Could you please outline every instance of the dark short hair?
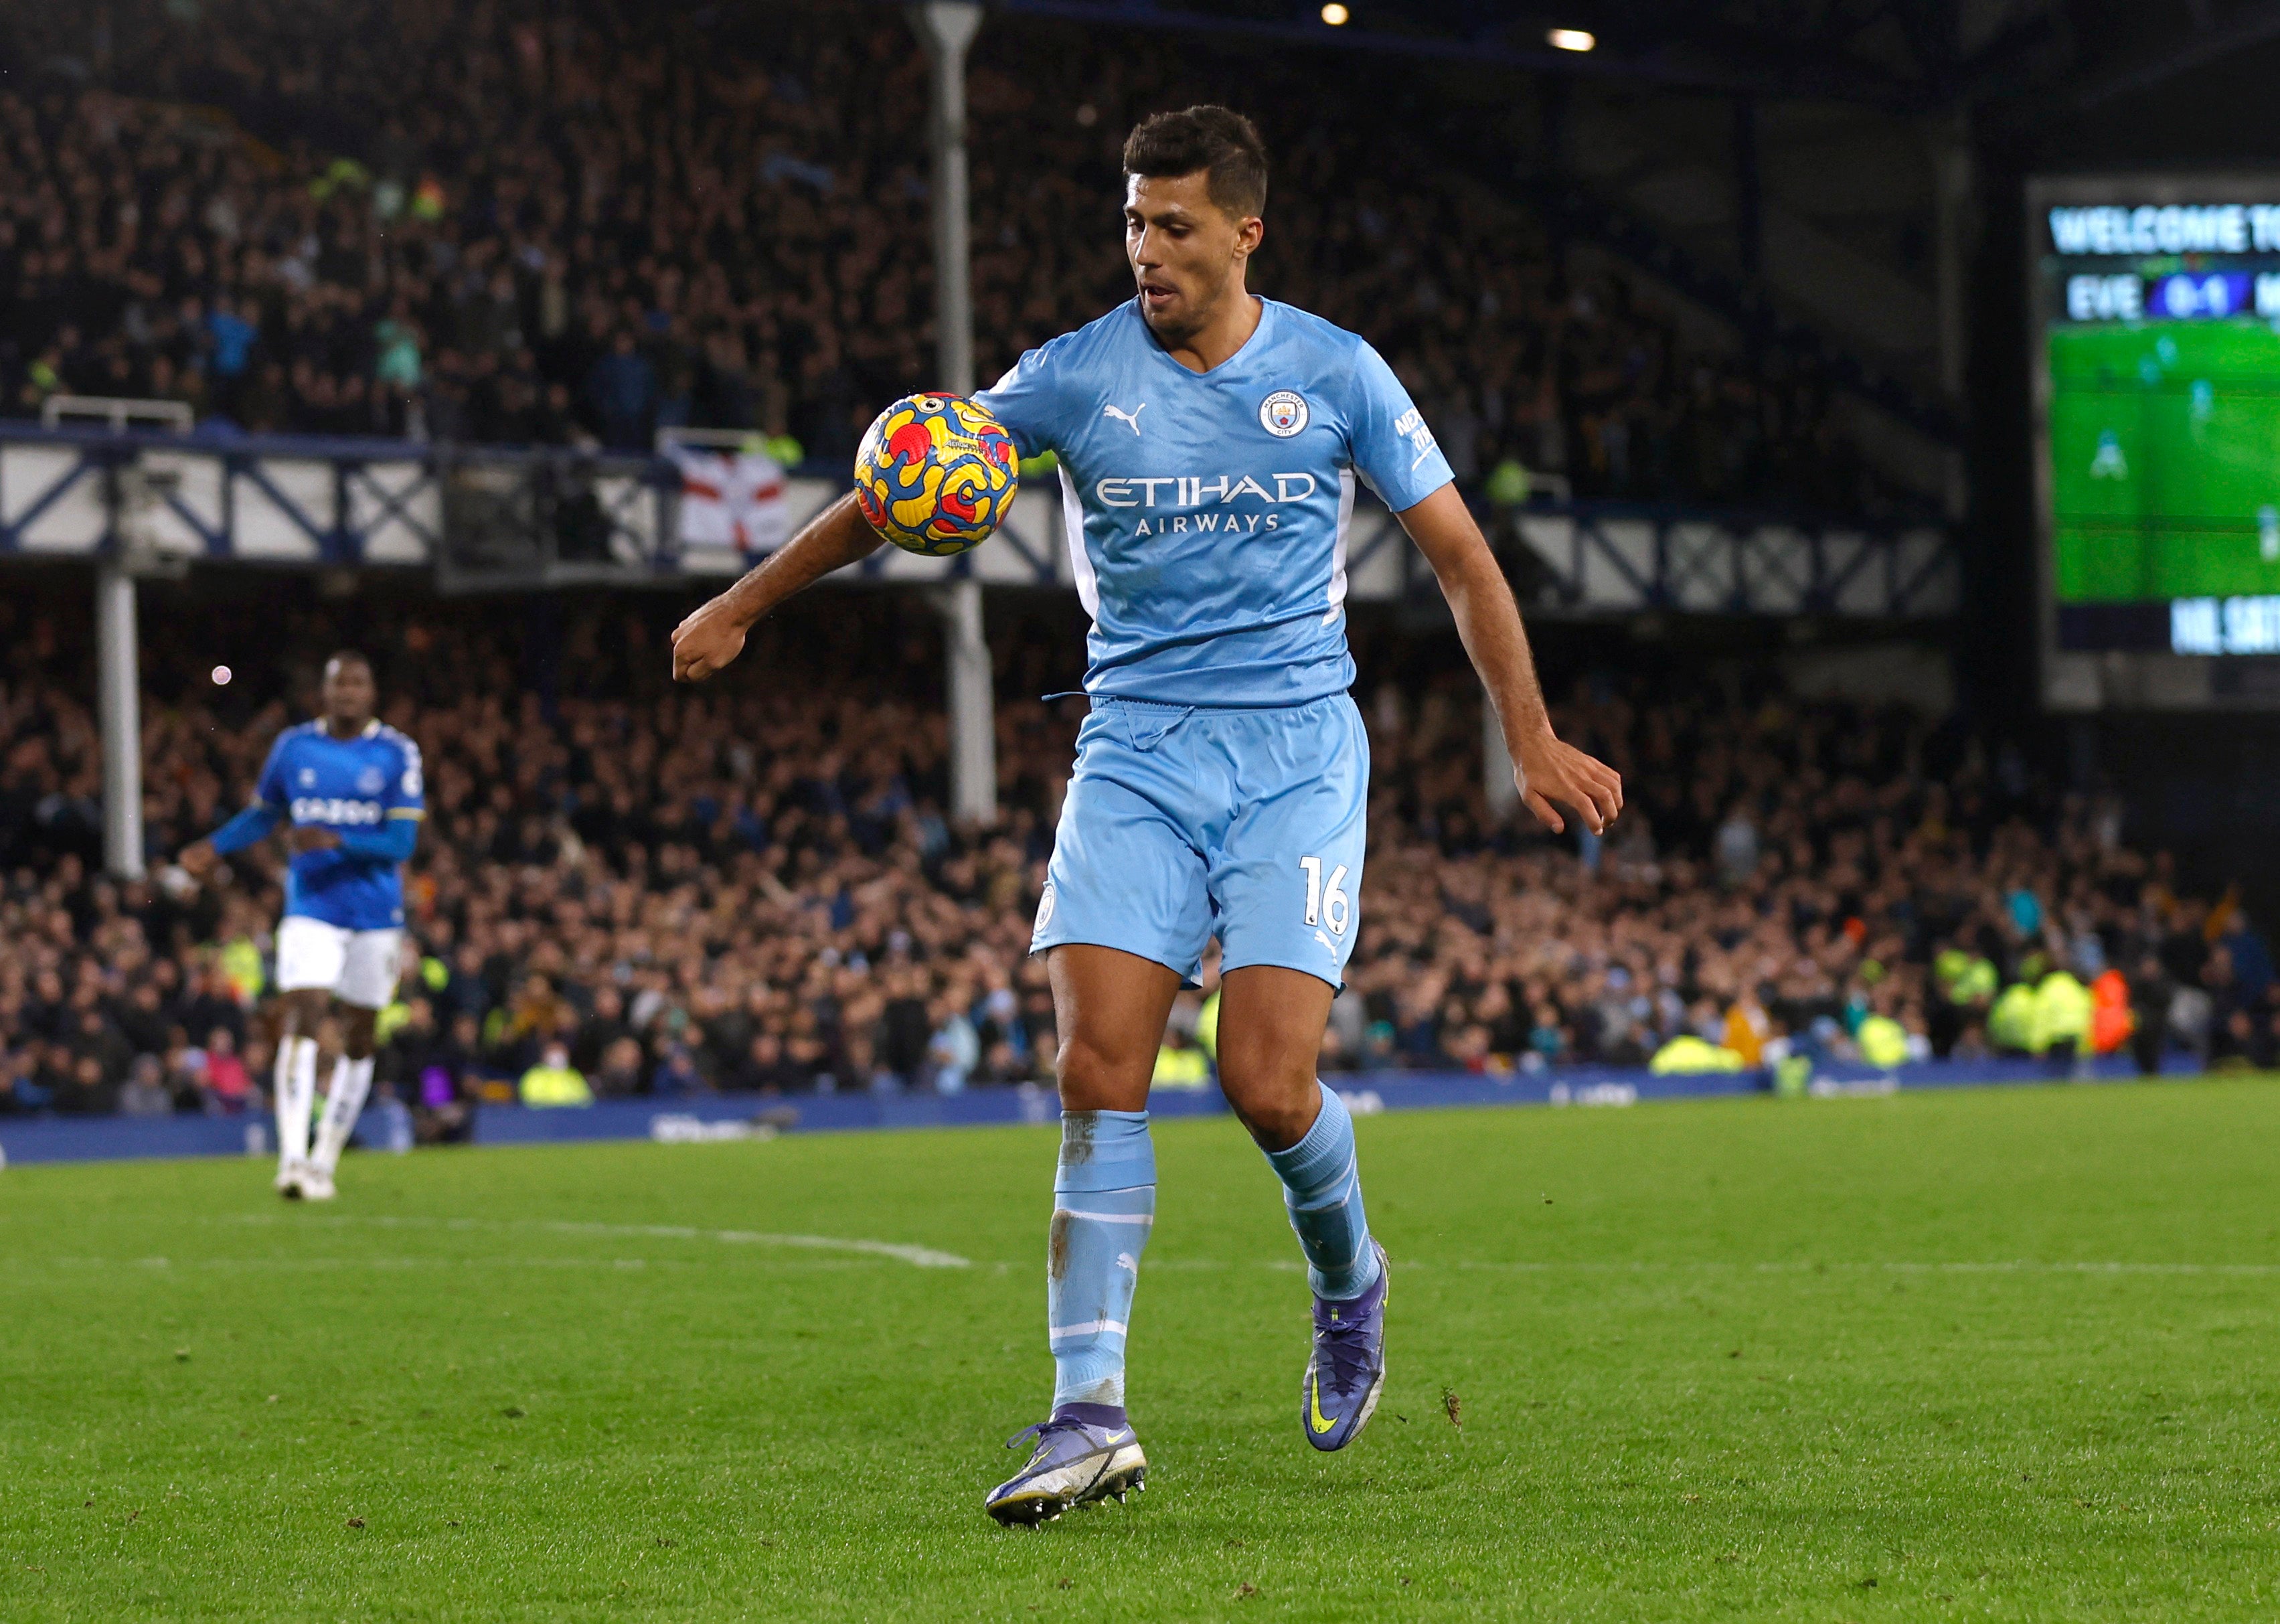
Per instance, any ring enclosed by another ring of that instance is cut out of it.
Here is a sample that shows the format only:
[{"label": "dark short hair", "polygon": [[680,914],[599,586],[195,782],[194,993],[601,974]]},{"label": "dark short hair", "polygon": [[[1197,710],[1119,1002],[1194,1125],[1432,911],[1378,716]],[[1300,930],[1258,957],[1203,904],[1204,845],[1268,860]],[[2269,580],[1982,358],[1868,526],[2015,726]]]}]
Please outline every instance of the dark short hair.
[{"label": "dark short hair", "polygon": [[1121,159],[1126,174],[1154,178],[1175,177],[1207,171],[1207,193],[1214,204],[1233,216],[1250,216],[1264,212],[1269,168],[1264,143],[1250,119],[1222,105],[1201,104],[1178,111],[1154,113],[1135,127],[1125,143]]},{"label": "dark short hair", "polygon": [[361,651],[351,649],[343,649],[335,651],[327,658],[324,669],[328,670],[335,665],[353,664],[363,666],[370,675],[374,671],[373,662]]}]

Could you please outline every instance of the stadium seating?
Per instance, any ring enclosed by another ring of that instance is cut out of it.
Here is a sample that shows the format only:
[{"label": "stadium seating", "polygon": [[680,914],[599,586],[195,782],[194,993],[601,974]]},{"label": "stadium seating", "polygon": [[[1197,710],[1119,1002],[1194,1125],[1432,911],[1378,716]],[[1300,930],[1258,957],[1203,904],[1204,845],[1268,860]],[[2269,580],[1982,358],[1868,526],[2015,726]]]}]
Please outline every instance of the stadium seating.
[{"label": "stadium seating", "polygon": [[[148,674],[146,818],[157,856],[210,829],[246,797],[271,737],[304,710],[322,655],[353,635],[378,658],[384,715],[424,746],[430,813],[407,889],[419,952],[386,1025],[383,1077],[443,1133],[481,1089],[505,1097],[556,1040],[596,1094],[971,1087],[1051,1075],[1051,999],[1025,947],[1075,734],[1073,711],[1024,697],[1062,684],[1040,638],[1003,638],[998,759],[1005,820],[986,834],[944,824],[944,720],[931,704],[938,655],[892,596],[839,593],[769,624],[748,664],[713,689],[674,689],[662,678],[664,607],[622,599],[483,605],[364,596],[345,612],[210,602]],[[1630,809],[1605,845],[1493,822],[1480,788],[1479,711],[1466,681],[1365,683],[1375,772],[1362,943],[1327,1041],[1325,1068],[1491,1069],[1646,1062],[1689,1037],[1757,1066],[1792,1052],[1872,1060],[2006,1047],[2031,1052],[2169,1043],[2269,1064],[2280,1042],[2280,997],[2263,943],[2230,906],[2178,895],[2166,859],[2131,848],[2114,805],[2050,795],[2014,753],[1914,713],[1797,700],[1759,673],[1726,693],[1604,678],[1578,683],[1557,709],[1561,731],[1624,771]],[[259,1104],[270,1054],[257,997],[279,907],[277,853],[244,853],[234,884],[182,897],[101,879],[92,681],[72,626],[36,602],[0,610],[0,1109],[238,1111]],[[221,689],[190,643],[270,650]],[[2091,987],[2136,1012],[2092,1030]],[[1177,1018],[1183,1033],[1209,1024],[1191,1000]]]},{"label": "stadium seating", "polygon": [[[80,19],[70,8],[20,8],[0,35],[0,59],[15,63],[0,111],[0,398],[25,415],[54,392],[174,397],[243,428],[646,449],[658,426],[746,427],[794,438],[824,466],[843,467],[862,424],[888,400],[934,382],[920,52],[894,9],[838,2],[745,18],[628,4],[461,7],[436,0],[327,7],[322,22],[274,0],[119,0],[104,90],[88,88]],[[977,348],[986,374],[1128,294],[1113,215],[1118,140],[1131,119],[1206,81],[1259,119],[1282,165],[1258,285],[1373,336],[1423,404],[1461,480],[1524,467],[1566,476],[1576,493],[1877,515],[1913,504],[1868,472],[1833,415],[1826,380],[1794,356],[1702,350],[1622,275],[1569,276],[1539,223],[1470,173],[1481,126],[1394,65],[1255,55],[1235,46],[1201,64],[1182,43],[1012,18],[992,24],[973,73]],[[1345,113],[1407,97],[1398,126]]]}]

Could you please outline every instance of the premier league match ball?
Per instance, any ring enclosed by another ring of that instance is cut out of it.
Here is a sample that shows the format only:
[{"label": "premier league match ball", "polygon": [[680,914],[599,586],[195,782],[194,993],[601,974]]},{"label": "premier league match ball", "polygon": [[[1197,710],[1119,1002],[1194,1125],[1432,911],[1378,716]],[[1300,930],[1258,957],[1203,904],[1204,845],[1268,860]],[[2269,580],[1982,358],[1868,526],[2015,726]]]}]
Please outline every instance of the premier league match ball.
[{"label": "premier league match ball", "polygon": [[865,520],[883,537],[908,552],[944,558],[962,553],[983,542],[1002,521],[1018,490],[1018,452],[1005,429],[988,410],[964,397],[922,393],[896,402],[874,421],[859,447],[854,469],[855,496]]}]

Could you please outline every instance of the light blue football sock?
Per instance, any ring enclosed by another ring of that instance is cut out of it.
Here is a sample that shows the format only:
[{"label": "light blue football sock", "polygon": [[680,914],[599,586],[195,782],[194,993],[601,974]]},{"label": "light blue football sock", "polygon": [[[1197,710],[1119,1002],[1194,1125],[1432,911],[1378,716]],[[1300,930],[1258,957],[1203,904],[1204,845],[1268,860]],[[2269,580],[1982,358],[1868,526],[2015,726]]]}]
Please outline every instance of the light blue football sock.
[{"label": "light blue football sock", "polygon": [[1056,1363],[1055,1407],[1074,1404],[1123,1406],[1127,1332],[1139,1262],[1153,1220],[1156,1173],[1146,1112],[1065,1112],[1048,1257],[1049,1343]]},{"label": "light blue football sock", "polygon": [[1381,1266],[1370,1243],[1358,1173],[1356,1148],[1350,1112],[1335,1091],[1321,1086],[1320,1113],[1305,1136],[1295,1146],[1265,1154],[1284,1186],[1290,1221],[1307,1262],[1309,1283],[1315,1296],[1338,1302],[1359,1297],[1377,1281]]}]

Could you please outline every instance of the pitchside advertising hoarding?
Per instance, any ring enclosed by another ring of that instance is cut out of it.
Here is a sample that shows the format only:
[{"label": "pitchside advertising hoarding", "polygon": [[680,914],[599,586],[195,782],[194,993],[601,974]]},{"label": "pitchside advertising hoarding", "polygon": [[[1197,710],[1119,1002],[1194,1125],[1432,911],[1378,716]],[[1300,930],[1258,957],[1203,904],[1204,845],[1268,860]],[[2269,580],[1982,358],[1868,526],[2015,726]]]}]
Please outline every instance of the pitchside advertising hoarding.
[{"label": "pitchside advertising hoarding", "polygon": [[2107,177],[2036,180],[2029,188],[2030,321],[2040,512],[2045,699],[2057,705],[2280,703],[2280,173],[2269,175]]}]

